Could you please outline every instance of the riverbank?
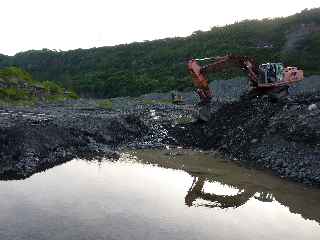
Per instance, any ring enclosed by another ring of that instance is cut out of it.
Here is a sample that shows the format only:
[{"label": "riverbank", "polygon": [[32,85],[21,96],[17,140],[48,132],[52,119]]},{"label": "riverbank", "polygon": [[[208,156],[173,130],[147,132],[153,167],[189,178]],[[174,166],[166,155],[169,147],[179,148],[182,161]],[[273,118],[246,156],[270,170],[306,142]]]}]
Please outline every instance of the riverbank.
[{"label": "riverbank", "polygon": [[0,112],[0,179],[20,179],[28,177],[35,173],[65,162],[74,158],[95,158],[100,156],[108,158],[117,158],[119,149],[140,149],[180,147],[218,151],[224,154],[226,158],[244,165],[265,169],[269,169],[278,176],[311,185],[320,186],[320,93],[315,91],[307,93],[299,93],[293,94],[286,100],[275,102],[265,97],[250,99],[244,97],[236,99],[227,98],[214,100],[212,104],[212,119],[207,123],[200,123],[196,121],[195,115],[197,111],[196,105],[189,103],[182,105],[173,105],[153,94],[139,98],[119,98],[103,101],[81,99],[57,104],[41,105],[34,107],[1,107]]},{"label": "riverbank", "polygon": [[118,158],[116,150],[118,145],[135,139],[140,137],[146,133],[146,128],[143,123],[139,118],[132,115],[126,115],[112,114],[104,110],[81,110],[69,109],[62,107],[42,107],[38,108],[4,108],[0,109],[0,179],[19,179],[28,177],[34,173],[62,163],[75,158],[91,158],[101,156],[109,158]]},{"label": "riverbank", "polygon": [[206,149],[213,149],[223,153],[232,160],[243,164],[260,168],[270,169],[278,176],[307,184],[320,185],[320,110],[318,106],[320,105],[320,98],[318,94],[296,96],[286,100],[274,102],[266,98],[244,99],[235,102],[224,104],[212,114],[212,117],[208,123],[194,123],[179,125],[170,130],[170,134],[174,137],[179,144],[188,147]]}]

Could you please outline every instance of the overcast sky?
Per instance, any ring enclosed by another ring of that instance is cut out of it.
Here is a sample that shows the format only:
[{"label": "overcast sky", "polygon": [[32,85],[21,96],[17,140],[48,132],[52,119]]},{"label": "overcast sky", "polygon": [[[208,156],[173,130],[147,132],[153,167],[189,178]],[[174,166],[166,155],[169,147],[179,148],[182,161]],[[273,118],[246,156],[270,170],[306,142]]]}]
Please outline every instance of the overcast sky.
[{"label": "overcast sky", "polygon": [[0,53],[11,55],[25,50],[46,48],[66,50],[80,48],[87,48],[112,45],[177,36],[186,36],[197,30],[207,30],[216,25],[223,25],[246,19],[260,19],[270,17],[287,16],[308,8],[320,7],[319,0],[288,1],[274,0],[219,0],[203,0],[199,1],[181,0],[118,0],[114,1],[104,0],[1,0],[0,5]]}]

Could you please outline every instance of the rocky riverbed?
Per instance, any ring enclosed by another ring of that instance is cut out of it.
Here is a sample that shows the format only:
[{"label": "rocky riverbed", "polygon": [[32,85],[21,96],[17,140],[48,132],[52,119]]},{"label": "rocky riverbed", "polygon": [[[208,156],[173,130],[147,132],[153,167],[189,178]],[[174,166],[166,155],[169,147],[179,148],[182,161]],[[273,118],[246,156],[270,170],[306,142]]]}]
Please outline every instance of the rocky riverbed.
[{"label": "rocky riverbed", "polygon": [[62,107],[41,107],[39,108],[6,108],[0,110],[0,160],[0,179],[14,179],[25,178],[37,172],[77,157],[87,158],[101,156],[113,158],[117,157],[116,149],[121,143],[125,143],[141,137],[146,134],[147,129],[143,122],[137,117],[133,115],[123,115],[115,114],[102,110],[75,110]]},{"label": "rocky riverbed", "polygon": [[320,94],[314,91],[306,93],[297,92],[285,100],[275,102],[265,97],[251,99],[245,98],[233,98],[215,99],[212,104],[212,119],[207,123],[198,123],[194,116],[197,111],[194,98],[185,105],[178,106],[154,100],[156,94],[147,95],[139,99],[125,98],[112,99],[112,109],[102,109],[95,100],[81,100],[51,105],[46,105],[35,107],[1,107],[0,112],[0,179],[20,179],[28,177],[32,174],[75,158],[90,158],[103,157],[116,159],[119,155],[117,151],[126,148],[134,149],[180,147],[218,151],[224,154],[227,158],[247,166],[252,166],[270,170],[281,177],[313,185],[320,185]]},{"label": "rocky riverbed", "polygon": [[320,98],[318,94],[296,96],[282,101],[274,102],[266,98],[244,99],[235,102],[224,104],[212,114],[211,120],[207,123],[191,123],[176,126],[169,131],[172,137],[181,145],[194,148],[195,147],[203,149],[212,149],[220,151],[234,161],[242,163],[246,165],[269,169],[281,177],[308,184],[320,185],[320,110],[318,106],[320,105]]}]

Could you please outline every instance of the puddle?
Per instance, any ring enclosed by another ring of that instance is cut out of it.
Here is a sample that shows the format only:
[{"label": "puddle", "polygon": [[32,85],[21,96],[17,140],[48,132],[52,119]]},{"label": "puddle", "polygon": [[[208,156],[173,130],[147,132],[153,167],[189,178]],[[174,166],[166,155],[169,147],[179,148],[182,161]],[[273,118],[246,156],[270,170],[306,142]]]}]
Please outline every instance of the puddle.
[{"label": "puddle", "polygon": [[320,239],[320,190],[289,182],[259,171],[246,169],[225,161],[212,153],[177,150],[148,151],[144,150],[122,154],[121,160],[116,162],[75,160],[35,175],[23,181],[0,181],[0,236],[0,240],[19,239],[138,239],[253,239],[279,239],[283,240],[306,239]]}]

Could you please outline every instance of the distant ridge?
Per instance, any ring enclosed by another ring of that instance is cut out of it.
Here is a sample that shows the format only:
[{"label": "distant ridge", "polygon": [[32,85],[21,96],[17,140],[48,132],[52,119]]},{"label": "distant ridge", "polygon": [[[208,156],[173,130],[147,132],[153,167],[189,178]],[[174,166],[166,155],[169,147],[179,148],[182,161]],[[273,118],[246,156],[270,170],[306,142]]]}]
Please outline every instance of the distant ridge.
[{"label": "distant ridge", "polygon": [[[17,66],[31,73],[36,80],[48,80],[55,81],[66,87],[71,88],[83,96],[96,97],[134,96],[153,91],[167,91],[173,89],[183,89],[191,86],[191,81],[186,69],[185,62],[192,57],[199,57],[221,55],[232,53],[252,56],[256,58],[258,62],[279,61],[289,65],[296,65],[304,69],[307,74],[320,74],[320,7],[315,9],[305,10],[290,17],[259,20],[247,20],[222,27],[214,27],[209,31],[196,31],[190,36],[182,38],[172,38],[120,45],[112,47],[104,47],[88,49],[80,49],[60,52],[46,49],[40,50],[32,50],[20,53],[10,57],[0,54],[0,67]],[[226,72],[211,76],[211,79],[229,78],[239,75],[239,72]]]}]

